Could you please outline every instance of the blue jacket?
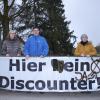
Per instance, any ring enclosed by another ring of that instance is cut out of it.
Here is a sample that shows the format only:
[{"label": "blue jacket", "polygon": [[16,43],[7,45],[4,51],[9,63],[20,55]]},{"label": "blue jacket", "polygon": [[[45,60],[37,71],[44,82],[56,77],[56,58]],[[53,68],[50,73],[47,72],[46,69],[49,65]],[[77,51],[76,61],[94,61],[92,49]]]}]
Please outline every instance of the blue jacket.
[{"label": "blue jacket", "polygon": [[25,57],[26,55],[38,57],[41,56],[47,56],[49,49],[48,45],[44,37],[43,37],[39,35],[37,36],[33,35],[29,37],[25,44],[24,49],[24,53]]}]

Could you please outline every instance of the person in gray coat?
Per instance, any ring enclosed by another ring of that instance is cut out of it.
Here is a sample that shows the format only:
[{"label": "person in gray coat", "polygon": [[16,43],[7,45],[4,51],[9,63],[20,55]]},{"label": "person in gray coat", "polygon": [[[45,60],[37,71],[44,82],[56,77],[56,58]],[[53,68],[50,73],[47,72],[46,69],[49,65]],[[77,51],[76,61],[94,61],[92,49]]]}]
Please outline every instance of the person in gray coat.
[{"label": "person in gray coat", "polygon": [[2,47],[2,49],[1,54],[8,57],[10,56],[12,57],[16,56],[14,57],[18,56],[21,56],[21,53],[20,42],[16,35],[17,34],[13,31],[10,31],[7,37],[4,41]]}]

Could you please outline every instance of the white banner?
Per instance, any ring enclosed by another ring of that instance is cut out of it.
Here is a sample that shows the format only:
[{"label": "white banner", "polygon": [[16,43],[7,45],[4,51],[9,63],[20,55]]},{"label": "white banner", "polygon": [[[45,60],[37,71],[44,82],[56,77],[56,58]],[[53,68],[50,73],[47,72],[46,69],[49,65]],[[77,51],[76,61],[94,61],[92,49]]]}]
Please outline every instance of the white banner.
[{"label": "white banner", "polygon": [[10,90],[15,91],[19,91],[42,92],[71,92],[90,91],[99,91],[100,89],[100,57],[59,57],[48,57],[40,58],[38,57],[30,58],[27,60],[23,57],[0,57],[0,89]]}]

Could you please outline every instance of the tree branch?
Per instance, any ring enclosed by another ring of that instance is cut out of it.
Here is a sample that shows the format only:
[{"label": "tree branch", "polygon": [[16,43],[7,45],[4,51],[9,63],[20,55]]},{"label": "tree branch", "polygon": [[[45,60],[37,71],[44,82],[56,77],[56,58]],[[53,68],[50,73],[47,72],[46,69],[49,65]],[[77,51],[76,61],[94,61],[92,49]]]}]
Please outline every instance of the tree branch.
[{"label": "tree branch", "polygon": [[10,6],[9,7],[9,11],[11,9],[14,4],[15,0],[13,0]]},{"label": "tree branch", "polygon": [[25,8],[23,6],[27,5],[26,4],[26,1],[28,0],[24,0],[24,1],[21,6],[22,6],[22,8],[19,9],[21,10],[19,10],[14,14],[9,17],[10,19],[18,17],[24,10]]},{"label": "tree branch", "polygon": [[0,13],[0,22],[2,20],[2,16],[3,16],[1,12]]},{"label": "tree branch", "polygon": [[24,9],[25,8],[21,9],[14,14],[9,17],[10,19],[18,17],[24,10]]}]

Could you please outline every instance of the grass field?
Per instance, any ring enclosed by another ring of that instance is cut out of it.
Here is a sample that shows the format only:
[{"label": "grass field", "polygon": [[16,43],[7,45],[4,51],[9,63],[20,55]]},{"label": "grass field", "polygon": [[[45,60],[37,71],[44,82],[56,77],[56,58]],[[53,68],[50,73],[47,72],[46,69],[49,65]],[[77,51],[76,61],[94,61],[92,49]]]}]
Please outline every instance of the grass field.
[{"label": "grass field", "polygon": [[98,53],[97,56],[100,56],[100,53]]}]

